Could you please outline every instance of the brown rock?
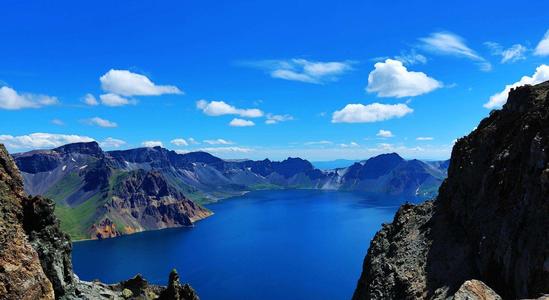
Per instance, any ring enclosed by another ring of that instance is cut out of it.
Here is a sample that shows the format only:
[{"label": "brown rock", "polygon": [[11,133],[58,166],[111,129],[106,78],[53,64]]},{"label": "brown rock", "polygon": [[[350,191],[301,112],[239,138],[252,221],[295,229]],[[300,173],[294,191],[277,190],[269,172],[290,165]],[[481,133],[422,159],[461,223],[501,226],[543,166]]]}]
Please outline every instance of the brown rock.
[{"label": "brown rock", "polygon": [[477,280],[469,280],[464,283],[454,295],[452,299],[455,300],[501,300],[502,298],[486,285],[482,282]]},{"label": "brown rock", "polygon": [[20,221],[23,216],[23,210],[21,205],[24,195],[21,178],[11,158],[7,153],[4,146],[0,144],[0,267],[0,295],[5,299],[54,299],[54,291],[51,283],[42,269],[38,254],[28,241]]}]

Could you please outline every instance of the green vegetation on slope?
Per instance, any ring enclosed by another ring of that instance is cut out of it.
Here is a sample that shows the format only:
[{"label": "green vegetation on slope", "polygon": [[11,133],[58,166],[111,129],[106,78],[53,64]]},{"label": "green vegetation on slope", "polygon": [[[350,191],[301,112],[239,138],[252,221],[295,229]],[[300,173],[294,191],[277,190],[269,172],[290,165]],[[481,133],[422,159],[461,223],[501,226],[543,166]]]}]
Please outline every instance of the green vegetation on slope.
[{"label": "green vegetation on slope", "polygon": [[97,193],[97,194],[76,207],[71,207],[64,205],[56,205],[55,213],[61,222],[61,228],[70,235],[72,240],[77,240],[89,238],[88,234],[88,230],[93,223],[95,214],[98,207],[103,203],[103,199],[101,199],[101,193]]},{"label": "green vegetation on slope", "polygon": [[76,172],[72,172],[68,174],[70,175],[65,176],[45,193],[44,196],[52,199],[59,205],[66,205],[65,201],[68,197],[79,189],[82,184],[82,180],[81,179]]}]

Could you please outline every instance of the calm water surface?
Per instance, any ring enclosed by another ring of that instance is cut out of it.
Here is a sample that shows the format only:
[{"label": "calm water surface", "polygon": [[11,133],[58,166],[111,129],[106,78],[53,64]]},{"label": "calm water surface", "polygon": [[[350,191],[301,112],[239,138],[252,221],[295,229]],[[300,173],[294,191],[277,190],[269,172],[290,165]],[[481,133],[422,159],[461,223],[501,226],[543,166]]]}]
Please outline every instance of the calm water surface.
[{"label": "calm water surface", "polygon": [[73,259],[75,271],[82,280],[100,279],[105,282],[112,283],[129,278],[138,273],[143,274],[151,283],[166,284],[170,269],[177,268],[184,282],[190,283],[197,291],[202,300],[263,299],[350,299],[354,290],[370,240],[383,222],[391,221],[398,206],[404,200],[362,195],[344,192],[299,190],[254,192],[207,206],[216,213],[211,217],[197,223],[194,228],[180,228],[141,233],[108,240],[79,242],[74,244]]}]

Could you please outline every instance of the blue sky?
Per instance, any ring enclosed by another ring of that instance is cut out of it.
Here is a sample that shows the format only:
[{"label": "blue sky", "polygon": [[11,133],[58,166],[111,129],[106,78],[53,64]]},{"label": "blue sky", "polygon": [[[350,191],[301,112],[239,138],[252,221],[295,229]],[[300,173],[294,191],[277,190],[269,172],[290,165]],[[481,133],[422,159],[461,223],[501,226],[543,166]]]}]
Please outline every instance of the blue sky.
[{"label": "blue sky", "polygon": [[94,139],[107,149],[122,149],[162,143],[164,147],[182,152],[202,149],[224,158],[282,159],[289,156],[298,156],[313,160],[362,159],[381,153],[395,151],[408,158],[441,159],[449,157],[453,141],[471,131],[490,110],[505,103],[505,85],[533,83],[549,79],[549,4],[543,1],[427,1],[385,1],[390,3],[374,3],[367,1],[96,1],[84,3],[72,1],[5,1],[0,12],[1,59],[0,68],[0,141],[14,152],[53,147],[62,143]]}]

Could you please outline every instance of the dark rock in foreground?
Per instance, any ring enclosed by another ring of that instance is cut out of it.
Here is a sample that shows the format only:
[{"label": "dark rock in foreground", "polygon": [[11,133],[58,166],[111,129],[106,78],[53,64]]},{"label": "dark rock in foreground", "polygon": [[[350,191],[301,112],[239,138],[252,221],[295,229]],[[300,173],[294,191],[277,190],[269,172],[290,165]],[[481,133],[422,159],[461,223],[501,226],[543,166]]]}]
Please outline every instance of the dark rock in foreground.
[{"label": "dark rock in foreground", "polygon": [[45,198],[27,196],[23,190],[22,179],[16,166],[4,147],[0,143],[0,299],[7,299],[153,299],[197,300],[198,296],[190,286],[180,284],[177,272],[171,271],[168,287],[149,285],[141,276],[113,285],[106,285],[99,282],[90,282],[80,281],[72,272],[71,247],[69,236],[60,230],[59,222],[54,213],[54,202]]},{"label": "dark rock in foreground", "polygon": [[[471,134],[457,141],[454,147],[447,178],[440,188],[437,200],[417,206],[405,205],[399,209],[392,224],[388,224],[374,237],[364,263],[363,273],[358,283],[353,299],[446,299],[454,295],[453,299],[500,299],[496,296],[462,296],[474,290],[484,290],[489,295],[493,294],[484,288],[492,289],[504,299],[537,298],[549,292],[549,82],[534,86],[527,86],[514,89],[502,110],[492,112]],[[471,279],[482,280],[465,285]]]}]

